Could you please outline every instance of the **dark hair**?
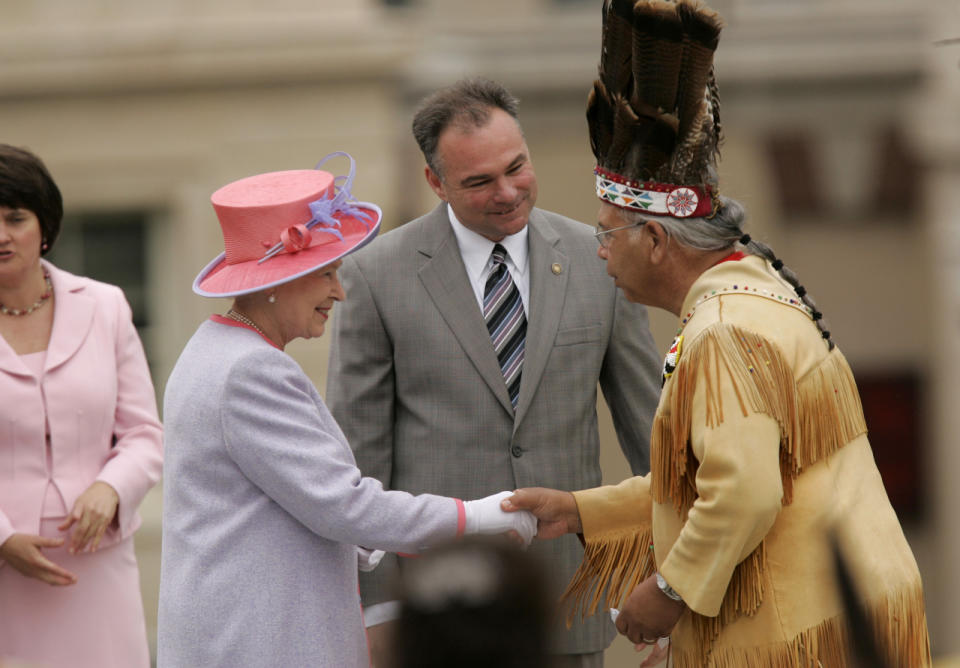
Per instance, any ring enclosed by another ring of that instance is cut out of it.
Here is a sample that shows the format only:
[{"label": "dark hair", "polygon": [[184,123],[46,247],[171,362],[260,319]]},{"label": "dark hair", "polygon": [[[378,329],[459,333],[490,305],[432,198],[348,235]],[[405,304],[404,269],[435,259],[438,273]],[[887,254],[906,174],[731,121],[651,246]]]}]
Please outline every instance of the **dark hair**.
[{"label": "dark hair", "polygon": [[63,214],[62,196],[56,184],[41,159],[29,151],[6,144],[0,144],[0,206],[27,209],[37,216],[41,230],[41,255],[46,254],[53,245],[59,233]]},{"label": "dark hair", "polygon": [[443,131],[453,123],[470,124],[474,127],[482,127],[488,120],[492,109],[500,108],[516,120],[519,102],[503,85],[485,78],[471,78],[461,80],[450,86],[438,90],[426,97],[420,104],[414,116],[412,127],[414,137],[418,144],[430,169],[438,175],[443,176],[436,154],[439,138]]},{"label": "dark hair", "polygon": [[470,536],[432,549],[416,560],[406,560],[398,587],[401,611],[393,641],[396,668],[490,668],[542,668],[548,664],[549,628],[548,596],[544,568],[538,559],[501,537]]}]

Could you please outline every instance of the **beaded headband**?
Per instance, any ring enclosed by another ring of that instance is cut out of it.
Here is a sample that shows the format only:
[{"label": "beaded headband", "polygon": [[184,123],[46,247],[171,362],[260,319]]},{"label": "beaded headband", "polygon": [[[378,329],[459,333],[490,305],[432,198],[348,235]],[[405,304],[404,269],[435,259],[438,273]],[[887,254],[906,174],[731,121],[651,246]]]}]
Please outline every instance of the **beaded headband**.
[{"label": "beaded headband", "polygon": [[682,218],[695,217],[712,217],[720,205],[712,187],[708,185],[696,185],[682,186],[653,182],[643,182],[633,181],[597,166],[594,170],[598,198],[619,207],[654,215]]}]

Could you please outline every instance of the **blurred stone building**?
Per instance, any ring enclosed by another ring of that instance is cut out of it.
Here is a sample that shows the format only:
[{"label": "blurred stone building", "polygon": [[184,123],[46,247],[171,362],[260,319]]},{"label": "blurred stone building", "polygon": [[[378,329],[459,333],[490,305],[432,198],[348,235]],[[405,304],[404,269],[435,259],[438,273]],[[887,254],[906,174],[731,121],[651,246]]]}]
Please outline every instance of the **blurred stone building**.
[{"label": "blurred stone building", "polygon": [[[53,261],[71,270],[122,285],[131,301],[160,394],[178,353],[201,319],[228,305],[195,297],[189,288],[195,275],[220,249],[220,234],[208,195],[230,180],[265,171],[310,167],[328,151],[348,150],[359,162],[354,194],[382,205],[387,229],[428,210],[436,203],[422,176],[422,161],[408,130],[413,107],[425,92],[469,74],[503,80],[521,99],[521,117],[541,183],[539,205],[593,223],[596,210],[583,109],[599,54],[600,0],[272,0],[169,0],[159,3],[125,0],[0,0],[0,141],[30,148],[44,158],[64,192],[68,217]],[[954,480],[960,472],[960,413],[952,404],[960,386],[960,314],[960,235],[954,210],[960,179],[960,45],[935,46],[936,41],[960,37],[960,8],[954,0],[934,0],[919,6],[906,0],[715,0],[727,23],[717,60],[725,135],[720,186],[749,207],[750,233],[771,243],[817,299],[860,382],[877,457],[924,574],[935,656],[960,653],[960,580],[954,572],[960,560],[960,488]],[[148,620],[155,621],[161,502],[158,490],[147,499],[138,545]],[[327,348],[323,340],[289,348],[320,388],[324,388]],[[604,468],[608,481],[621,480],[628,471],[607,423]],[[653,314],[657,342],[665,349],[676,323],[672,314]],[[609,666],[635,665],[632,649],[621,639],[610,652]]]}]

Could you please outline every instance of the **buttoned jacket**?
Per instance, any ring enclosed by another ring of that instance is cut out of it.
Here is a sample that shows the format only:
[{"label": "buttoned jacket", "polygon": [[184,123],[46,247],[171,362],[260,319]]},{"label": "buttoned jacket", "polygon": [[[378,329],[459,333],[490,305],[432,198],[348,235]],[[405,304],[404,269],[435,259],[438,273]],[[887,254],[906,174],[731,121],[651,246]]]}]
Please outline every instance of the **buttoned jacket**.
[{"label": "buttoned jacket", "polygon": [[[142,345],[131,320],[131,310],[120,288],[68,273],[43,260],[55,292],[53,325],[42,375],[35,375],[5,340],[0,341],[0,544],[14,533],[38,533],[47,481],[53,480],[69,511],[79,495],[97,479],[111,485],[119,493],[118,521],[106,534],[100,547],[111,545],[130,535],[141,525],[137,509],[148,490],[160,479],[162,464],[161,426],[157,414],[155,395]],[[46,422],[49,422],[52,464],[48,470],[45,448]]]},{"label": "buttoned jacket", "polygon": [[[645,308],[625,302],[597,256],[597,243],[588,225],[535,208],[528,222],[529,290],[525,352],[517,408],[513,409],[491,340],[461,256],[444,203],[434,211],[378,238],[374,243],[347,258],[339,272],[348,297],[335,311],[326,400],[354,450],[361,470],[381,480],[389,488],[474,499],[505,489],[537,485],[570,490],[600,483],[597,381],[611,409],[620,444],[634,472],[648,471],[648,440],[659,389],[659,357],[651,340]],[[612,626],[598,617],[559,635],[557,650],[570,653],[599,652],[612,639]],[[583,550],[574,536],[534,545],[560,587],[580,562]],[[396,562],[388,559],[376,572],[360,577],[366,605],[390,599],[389,582]]]}]

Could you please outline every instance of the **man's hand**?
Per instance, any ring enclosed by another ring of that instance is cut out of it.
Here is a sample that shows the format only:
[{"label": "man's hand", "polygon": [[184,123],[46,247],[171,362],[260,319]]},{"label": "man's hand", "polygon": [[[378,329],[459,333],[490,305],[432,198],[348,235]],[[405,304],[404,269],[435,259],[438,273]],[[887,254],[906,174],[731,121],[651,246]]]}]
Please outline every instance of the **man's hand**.
[{"label": "man's hand", "polygon": [[622,607],[616,621],[617,630],[628,637],[635,645],[644,644],[655,644],[659,638],[669,636],[673,628],[686,608],[684,602],[671,599],[658,588],[655,574],[642,581],[627,598]]},{"label": "man's hand", "polygon": [[526,509],[538,519],[537,539],[553,539],[568,533],[580,533],[582,529],[578,510],[573,493],[543,488],[525,488],[516,491],[511,497],[503,500],[500,505],[505,512],[513,512]]},{"label": "man's hand", "polygon": [[[651,652],[646,657],[643,662],[640,663],[639,668],[652,668],[661,664],[669,657],[670,649],[670,639],[665,637],[658,640],[658,642],[653,644]],[[646,644],[639,644],[634,647],[638,652],[650,646]]]},{"label": "man's hand", "polygon": [[0,558],[24,576],[40,580],[54,586],[63,586],[75,584],[77,580],[76,576],[48,559],[42,554],[42,547],[61,547],[64,542],[64,538],[47,538],[35,535],[15,533],[6,540],[0,547]]},{"label": "man's hand", "polygon": [[96,481],[79,496],[67,518],[58,528],[61,531],[66,531],[72,526],[77,524],[71,537],[69,550],[72,554],[83,550],[89,545],[91,552],[95,552],[107,528],[115,518],[119,502],[118,494],[111,485],[101,481]]}]

